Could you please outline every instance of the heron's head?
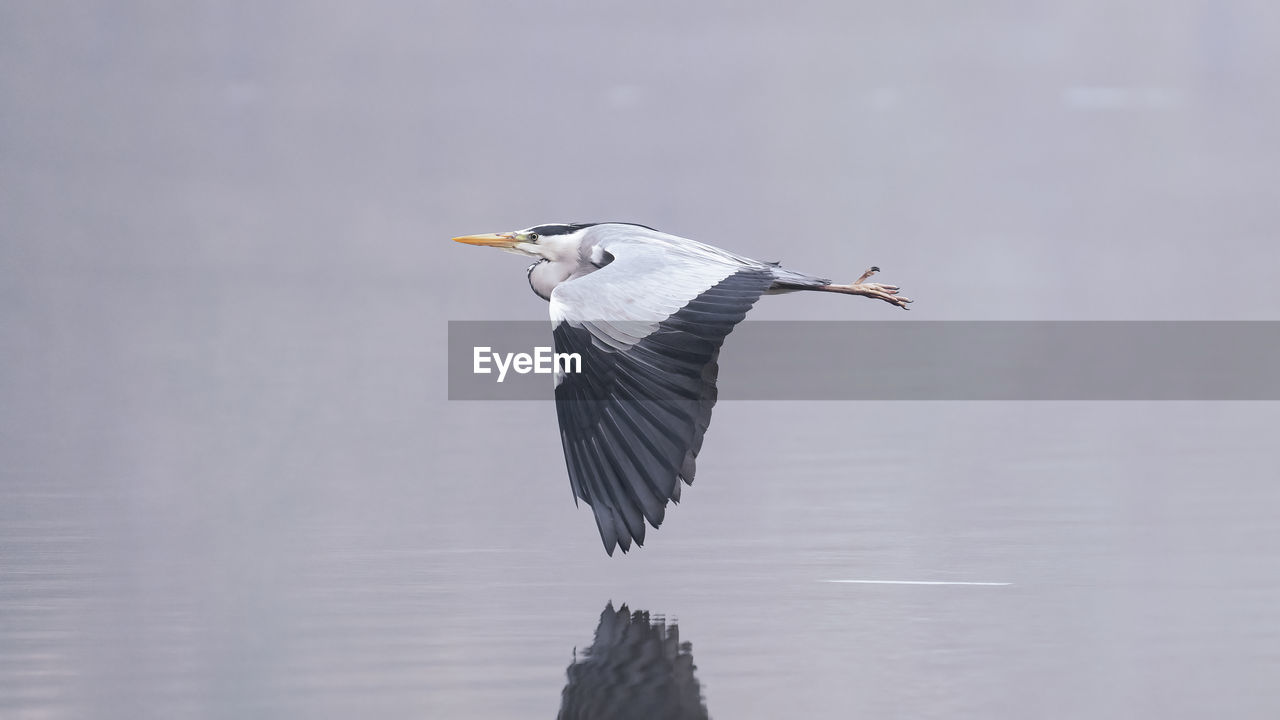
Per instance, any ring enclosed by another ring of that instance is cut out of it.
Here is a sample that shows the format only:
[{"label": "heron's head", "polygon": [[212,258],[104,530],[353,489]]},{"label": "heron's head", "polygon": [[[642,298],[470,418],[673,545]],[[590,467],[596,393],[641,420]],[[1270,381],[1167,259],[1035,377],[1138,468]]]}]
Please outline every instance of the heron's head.
[{"label": "heron's head", "polygon": [[575,257],[584,235],[595,224],[579,223],[568,224],[554,223],[540,225],[517,231],[464,236],[453,238],[457,242],[474,245],[493,247],[519,254],[552,260],[564,257]]},{"label": "heron's head", "polygon": [[634,223],[608,222],[604,223],[552,223],[539,225],[517,231],[464,236],[453,238],[458,242],[474,245],[494,247],[514,253],[552,261],[576,260],[583,243],[588,241],[592,233],[597,233],[596,240],[601,233],[624,226],[658,232],[652,228]]}]

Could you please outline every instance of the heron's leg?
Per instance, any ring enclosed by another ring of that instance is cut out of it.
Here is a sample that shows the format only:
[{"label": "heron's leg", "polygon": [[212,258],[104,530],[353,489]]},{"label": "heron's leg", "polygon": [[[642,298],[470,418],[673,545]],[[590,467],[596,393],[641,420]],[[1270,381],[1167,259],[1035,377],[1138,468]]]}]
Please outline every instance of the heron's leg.
[{"label": "heron's leg", "polygon": [[907,310],[907,304],[913,302],[908,298],[899,295],[899,286],[866,282],[866,280],[879,271],[878,267],[873,266],[866,271],[856,282],[848,285],[828,285],[817,288],[818,290],[863,296],[884,301]]}]

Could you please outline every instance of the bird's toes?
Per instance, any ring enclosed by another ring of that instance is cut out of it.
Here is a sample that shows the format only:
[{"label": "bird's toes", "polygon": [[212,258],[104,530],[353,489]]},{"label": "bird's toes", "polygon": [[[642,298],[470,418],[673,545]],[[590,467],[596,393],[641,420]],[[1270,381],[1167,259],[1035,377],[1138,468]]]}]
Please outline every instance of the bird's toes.
[{"label": "bird's toes", "polygon": [[899,290],[898,286],[889,285],[877,283],[865,283],[864,285],[875,292],[885,295],[896,295]]}]

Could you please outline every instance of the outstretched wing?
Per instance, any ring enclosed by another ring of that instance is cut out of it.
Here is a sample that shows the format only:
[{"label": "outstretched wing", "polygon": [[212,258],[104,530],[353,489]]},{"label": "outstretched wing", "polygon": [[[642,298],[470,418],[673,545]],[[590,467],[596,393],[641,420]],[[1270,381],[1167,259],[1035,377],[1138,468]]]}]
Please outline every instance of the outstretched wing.
[{"label": "outstretched wing", "polygon": [[581,359],[581,371],[557,375],[556,400],[560,429],[572,490],[592,508],[607,553],[644,543],[646,518],[655,529],[661,524],[668,501],[679,501],[681,482],[692,483],[695,463],[716,399],[717,356],[724,339],[775,279],[767,266],[747,264],[691,249],[612,239],[586,251],[597,254],[602,268],[560,284],[550,295],[556,353],[577,353]]}]

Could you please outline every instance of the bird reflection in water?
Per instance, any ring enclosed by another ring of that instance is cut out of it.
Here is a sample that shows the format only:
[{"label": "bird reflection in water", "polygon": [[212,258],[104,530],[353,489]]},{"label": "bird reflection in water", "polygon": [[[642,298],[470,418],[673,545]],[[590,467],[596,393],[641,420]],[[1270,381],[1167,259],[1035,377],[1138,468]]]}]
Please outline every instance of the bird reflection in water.
[{"label": "bird reflection in water", "polygon": [[695,673],[690,642],[680,643],[677,624],[668,625],[662,617],[651,618],[648,612],[632,612],[624,605],[616,611],[610,602],[601,614],[593,644],[576,656],[567,669],[568,681],[562,693],[560,720],[646,719],[667,718],[681,720],[708,719],[708,714]]}]

